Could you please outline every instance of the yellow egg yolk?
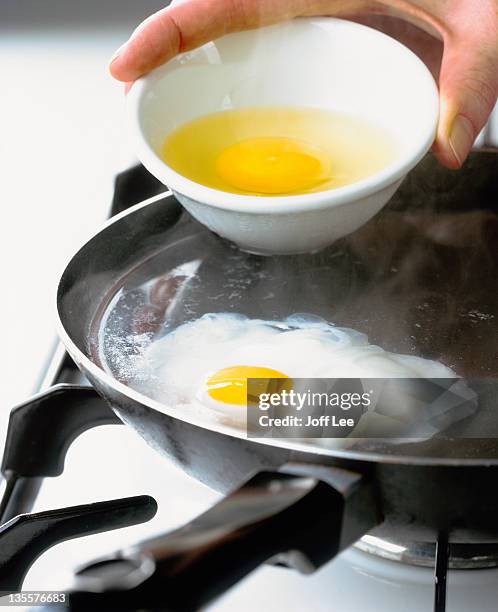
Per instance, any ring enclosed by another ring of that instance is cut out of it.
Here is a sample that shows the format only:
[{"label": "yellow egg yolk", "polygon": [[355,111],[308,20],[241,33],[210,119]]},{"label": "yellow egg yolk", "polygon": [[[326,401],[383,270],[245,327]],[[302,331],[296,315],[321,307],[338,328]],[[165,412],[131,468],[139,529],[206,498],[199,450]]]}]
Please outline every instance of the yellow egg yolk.
[{"label": "yellow egg yolk", "polygon": [[325,156],[318,148],[297,139],[282,137],[260,137],[244,140],[226,148],[219,156],[216,163],[216,169],[219,176],[233,187],[245,191],[264,194],[273,194],[290,193],[310,188],[329,178]]},{"label": "yellow egg yolk", "polygon": [[[292,381],[288,376],[276,370],[265,367],[239,365],[221,369],[209,377],[207,381],[208,394],[212,399],[226,404],[239,405],[246,405],[247,399],[247,379],[283,379],[287,379],[288,383],[283,386],[290,388]],[[261,388],[253,389],[259,394],[267,391],[267,384],[262,380]]]}]

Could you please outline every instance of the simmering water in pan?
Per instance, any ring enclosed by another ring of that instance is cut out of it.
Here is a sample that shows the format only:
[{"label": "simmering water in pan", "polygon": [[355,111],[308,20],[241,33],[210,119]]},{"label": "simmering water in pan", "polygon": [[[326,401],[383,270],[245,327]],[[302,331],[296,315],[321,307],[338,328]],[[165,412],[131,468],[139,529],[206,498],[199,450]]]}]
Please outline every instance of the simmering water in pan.
[{"label": "simmering water in pan", "polygon": [[[266,320],[281,320],[296,312],[310,312],[336,324],[367,334],[370,341],[390,351],[432,359],[452,368],[457,374],[487,389],[477,418],[454,425],[456,435],[474,437],[482,434],[484,422],[489,439],[498,436],[494,405],[498,367],[496,356],[498,340],[498,296],[494,290],[498,260],[494,239],[498,233],[497,216],[485,212],[431,213],[398,212],[396,199],[391,207],[359,231],[322,253],[307,256],[263,258],[242,253],[202,228],[185,216],[174,231],[178,242],[170,238],[170,244],[135,269],[117,288],[100,323],[99,355],[106,367],[118,378],[132,385],[142,385],[143,380],[137,380],[137,367],[150,344],[185,322],[192,321],[209,312],[235,313]],[[471,456],[473,452],[498,455],[496,445],[492,439],[486,442],[469,440],[459,440],[458,446],[432,441],[417,445],[394,446],[366,440],[359,442],[360,449],[393,453],[404,452],[453,456]]]}]

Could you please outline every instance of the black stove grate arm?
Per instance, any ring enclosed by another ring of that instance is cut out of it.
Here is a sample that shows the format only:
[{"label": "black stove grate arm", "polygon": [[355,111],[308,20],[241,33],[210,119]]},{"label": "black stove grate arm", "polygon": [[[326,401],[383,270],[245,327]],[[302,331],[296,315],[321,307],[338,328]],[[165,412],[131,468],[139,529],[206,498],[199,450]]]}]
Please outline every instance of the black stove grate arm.
[{"label": "black stove grate arm", "polygon": [[445,612],[446,608],[447,574],[448,569],[450,550],[448,538],[448,534],[444,532],[439,533],[436,545],[435,566],[435,587],[434,612]]},{"label": "black stove grate arm", "polygon": [[167,188],[151,174],[140,164],[127,169],[116,176],[114,187],[114,194],[111,207],[111,217],[126,210],[130,207],[149,198],[165,192]]},{"label": "black stove grate arm", "polygon": [[139,496],[60,509],[33,514],[20,515],[0,527],[0,590],[3,594],[17,592],[21,590],[24,579],[33,562],[45,551],[63,541],[104,531],[130,526],[148,521],[155,515],[157,508],[155,500],[149,496]]},{"label": "black stove grate arm", "polygon": [[67,594],[70,612],[107,612],[112,609],[123,611],[188,612],[201,609],[267,560],[278,561],[306,573],[314,571],[383,520],[377,509],[375,493],[369,477],[337,468],[293,464],[278,472],[260,472],[203,514],[178,530],[142,543],[133,549],[122,551],[81,568],[76,578],[75,590]]},{"label": "black stove grate arm", "polygon": [[39,394],[11,411],[1,470],[5,480],[3,494],[0,503],[0,524],[21,513],[30,511],[41,483],[41,478],[61,475],[63,471],[66,453],[72,443],[81,433],[99,425],[110,424],[121,424],[120,420],[93,388],[86,386],[61,384],[55,385],[45,392]]}]

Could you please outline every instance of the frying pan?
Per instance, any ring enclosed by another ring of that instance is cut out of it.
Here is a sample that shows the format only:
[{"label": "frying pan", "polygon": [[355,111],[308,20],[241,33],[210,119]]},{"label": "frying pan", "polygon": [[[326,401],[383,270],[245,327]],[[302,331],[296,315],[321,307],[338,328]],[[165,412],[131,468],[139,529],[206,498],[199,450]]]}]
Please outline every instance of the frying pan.
[{"label": "frying pan", "polygon": [[[76,253],[63,273],[57,295],[59,334],[74,361],[120,418],[139,433],[147,443],[196,478],[228,496],[217,507],[182,530],[140,548],[137,559],[151,559],[162,568],[159,584],[167,585],[170,598],[200,606],[270,557],[285,555],[285,562],[309,572],[367,533],[406,541],[433,542],[443,534],[453,543],[490,543],[498,541],[498,453],[496,407],[498,319],[497,273],[498,253],[498,218],[496,214],[498,155],[491,153],[474,154],[460,174],[444,170],[429,157],[410,175],[391,203],[368,224],[320,254],[266,258],[242,253],[195,222],[167,191],[113,218]],[[454,425],[444,438],[394,444],[384,440],[361,440],[348,448],[325,448],[291,440],[248,439],[244,433],[217,421],[203,421],[138,392],[132,385],[134,360],[140,349],[135,338],[153,338],[207,312],[236,312],[263,319],[281,319],[295,312],[309,312],[368,334],[371,341],[389,350],[440,360],[481,390],[478,413]],[[82,580],[93,582],[91,590],[97,590],[95,574],[82,572]],[[206,578],[193,594],[189,584],[201,575]],[[153,579],[144,569],[136,587]]]}]

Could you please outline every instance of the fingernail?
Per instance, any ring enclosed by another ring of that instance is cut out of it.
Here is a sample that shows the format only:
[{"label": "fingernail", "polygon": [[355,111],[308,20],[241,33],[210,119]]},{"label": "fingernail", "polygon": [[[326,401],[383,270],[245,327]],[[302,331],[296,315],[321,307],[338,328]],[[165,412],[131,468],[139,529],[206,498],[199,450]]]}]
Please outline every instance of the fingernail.
[{"label": "fingernail", "polygon": [[473,127],[470,121],[463,115],[457,115],[453,122],[449,137],[449,144],[452,151],[459,164],[462,165],[475,140],[475,136]]},{"label": "fingernail", "polygon": [[111,57],[109,63],[110,64],[112,64],[121,54],[125,47],[126,47],[127,43],[124,43],[117,49]]}]

